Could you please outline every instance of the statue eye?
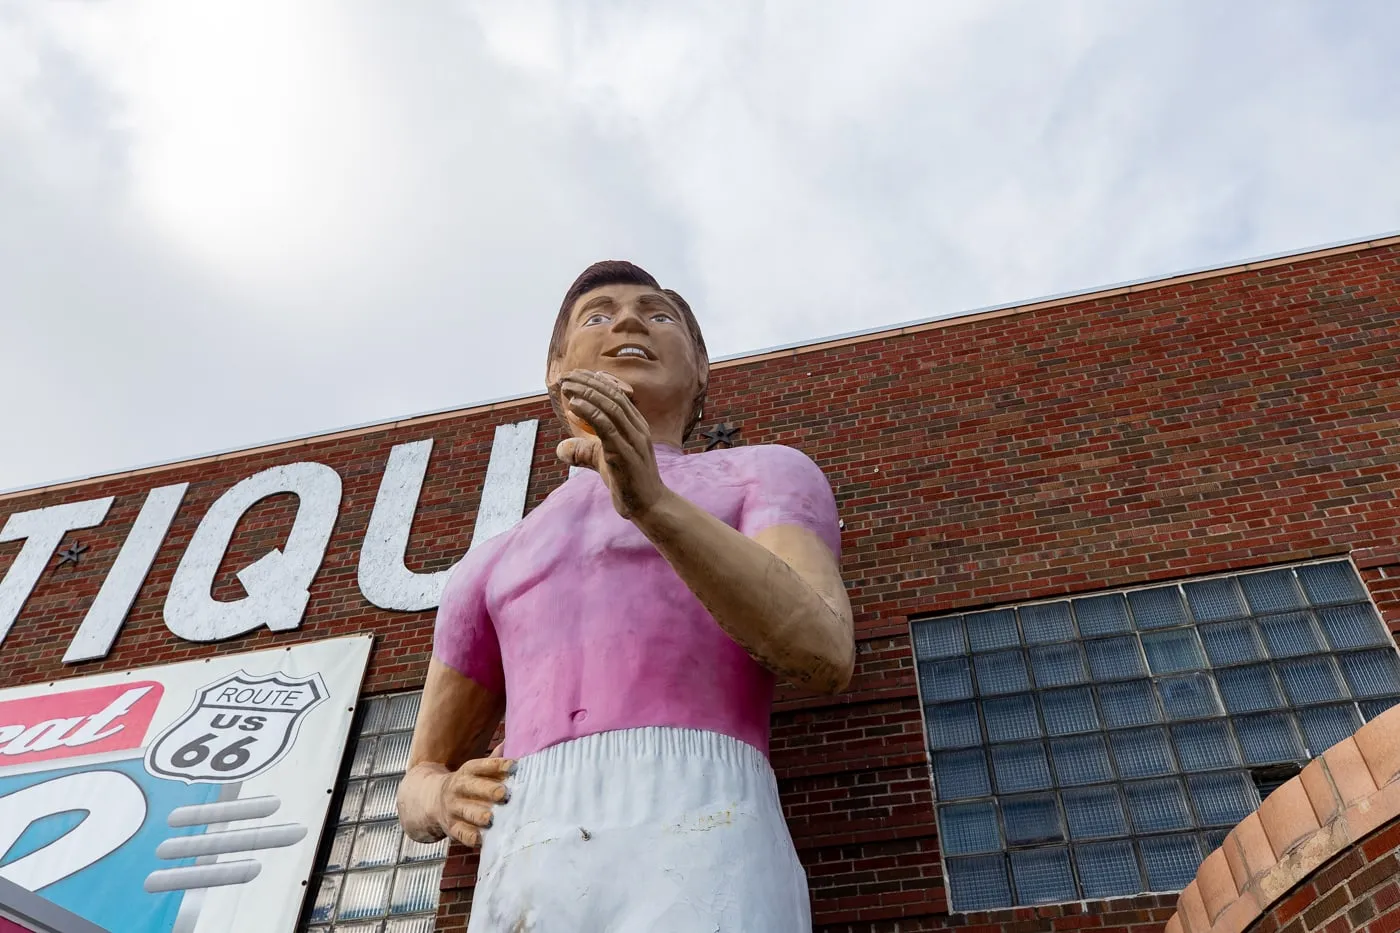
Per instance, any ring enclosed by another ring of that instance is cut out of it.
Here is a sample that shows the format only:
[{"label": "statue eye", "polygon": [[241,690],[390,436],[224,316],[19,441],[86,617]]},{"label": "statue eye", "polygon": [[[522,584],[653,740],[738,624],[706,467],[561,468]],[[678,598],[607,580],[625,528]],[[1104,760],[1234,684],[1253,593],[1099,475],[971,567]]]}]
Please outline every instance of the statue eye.
[{"label": "statue eye", "polygon": [[663,312],[658,312],[652,316],[651,321],[661,323],[674,323],[674,318],[669,313]]},{"label": "statue eye", "polygon": [[588,326],[605,323],[610,319],[608,315],[601,313],[594,313],[584,320],[584,326]]}]

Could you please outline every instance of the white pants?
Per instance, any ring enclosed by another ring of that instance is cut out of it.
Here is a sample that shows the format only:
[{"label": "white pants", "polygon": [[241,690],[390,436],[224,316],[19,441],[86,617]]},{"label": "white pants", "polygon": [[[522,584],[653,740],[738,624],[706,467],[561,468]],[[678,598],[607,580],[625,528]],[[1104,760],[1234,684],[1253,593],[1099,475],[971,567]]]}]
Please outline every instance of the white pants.
[{"label": "white pants", "polygon": [[721,734],[685,729],[650,727],[585,736],[522,758],[508,781],[510,802],[495,807],[492,826],[486,832],[467,933],[811,933],[807,883],[780,808],[774,775],[764,756],[754,747]]}]

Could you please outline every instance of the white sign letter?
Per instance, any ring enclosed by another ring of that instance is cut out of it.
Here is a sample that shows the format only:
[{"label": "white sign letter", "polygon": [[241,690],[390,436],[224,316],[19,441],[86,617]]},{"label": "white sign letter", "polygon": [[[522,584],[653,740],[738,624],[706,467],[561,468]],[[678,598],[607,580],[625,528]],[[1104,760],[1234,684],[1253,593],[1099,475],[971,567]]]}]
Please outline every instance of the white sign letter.
[{"label": "white sign letter", "polygon": [[53,506],[11,515],[0,532],[0,543],[21,540],[25,542],[0,584],[0,644],[8,632],[38,581],[49,560],[67,532],[99,525],[105,518],[115,497],[102,498]]},{"label": "white sign letter", "polygon": [[70,774],[20,789],[0,799],[0,850],[8,850],[24,833],[32,823],[51,815],[76,810],[88,810],[85,817],[68,832],[42,847],[0,868],[0,876],[34,892],[92,864],[120,847],[139,830],[147,814],[146,799],[140,787],[129,777],[118,771],[89,771]]},{"label": "white sign letter", "polygon": [[[359,586],[366,599],[378,608],[401,611],[420,611],[436,607],[451,569],[427,574],[407,570],[404,559],[433,444],[432,438],[395,446],[390,453],[362,547],[358,571]],[[471,543],[473,547],[516,524],[522,519],[538,425],[537,419],[497,427],[484,481]]]},{"label": "white sign letter", "polygon": [[65,664],[104,657],[108,654],[164,540],[189,484],[180,483],[151,490],[109,573],[63,658]]},{"label": "white sign letter", "polygon": [[[239,482],[216,501],[200,523],[176,571],[164,607],[164,620],[172,633],[189,641],[216,641],[243,634],[264,625],[275,632],[298,628],[308,601],[310,585],[320,566],[338,514],[341,497],[341,479],[333,469],[320,463],[302,462],[273,467]],[[299,496],[298,510],[284,550],[274,549],[236,574],[248,595],[243,599],[227,602],[215,600],[211,593],[213,580],[241,516],[261,499],[288,491]]]}]

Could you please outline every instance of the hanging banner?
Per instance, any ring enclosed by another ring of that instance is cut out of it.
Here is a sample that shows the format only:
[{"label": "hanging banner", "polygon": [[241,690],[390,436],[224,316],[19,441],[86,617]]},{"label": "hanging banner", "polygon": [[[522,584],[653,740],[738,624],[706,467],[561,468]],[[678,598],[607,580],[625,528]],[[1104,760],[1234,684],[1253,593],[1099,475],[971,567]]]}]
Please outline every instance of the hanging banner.
[{"label": "hanging banner", "polygon": [[0,691],[0,882],[0,918],[22,906],[5,899],[35,898],[110,933],[293,933],[299,917],[369,655],[371,637],[359,636],[10,689]]}]

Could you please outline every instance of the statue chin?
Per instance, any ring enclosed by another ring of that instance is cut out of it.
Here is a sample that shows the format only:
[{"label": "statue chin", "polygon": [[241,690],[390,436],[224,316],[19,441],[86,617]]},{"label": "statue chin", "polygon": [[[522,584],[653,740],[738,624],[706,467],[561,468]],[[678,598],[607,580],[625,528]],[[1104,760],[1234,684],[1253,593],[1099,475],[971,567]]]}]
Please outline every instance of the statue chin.
[{"label": "statue chin", "polygon": [[577,415],[570,411],[566,413],[566,420],[570,427],[577,433],[589,436],[596,436],[596,431],[587,422]]},{"label": "statue chin", "polygon": [[[596,436],[596,432],[590,424],[573,412],[565,410],[566,420],[570,427],[578,433],[589,436]],[[633,388],[627,382],[608,372],[599,370],[596,375],[615,384],[629,399],[633,397]]]}]

